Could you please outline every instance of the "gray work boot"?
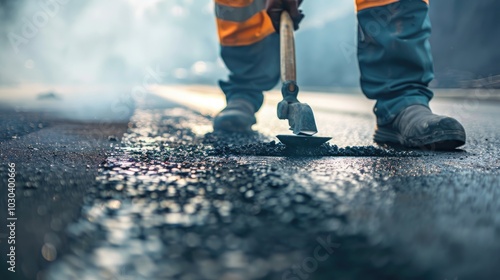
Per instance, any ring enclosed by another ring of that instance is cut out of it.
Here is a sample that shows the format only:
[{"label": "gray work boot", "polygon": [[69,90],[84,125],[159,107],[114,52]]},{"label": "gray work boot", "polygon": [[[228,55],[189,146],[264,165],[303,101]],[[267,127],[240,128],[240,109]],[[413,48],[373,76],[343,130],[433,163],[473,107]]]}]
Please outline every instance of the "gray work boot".
[{"label": "gray work boot", "polygon": [[229,101],[226,107],[219,113],[216,116],[213,123],[214,131],[237,132],[248,132],[252,131],[251,127],[256,123],[255,112],[254,106],[250,102],[243,99],[235,99]]},{"label": "gray work boot", "polygon": [[374,137],[374,141],[379,144],[392,144],[401,145],[410,148],[421,148],[437,150],[451,150],[456,148],[465,144],[466,138],[466,134],[462,125],[456,120],[450,117],[435,115],[428,107],[421,105],[414,105],[408,107],[400,113],[398,115],[391,124],[377,127]]}]

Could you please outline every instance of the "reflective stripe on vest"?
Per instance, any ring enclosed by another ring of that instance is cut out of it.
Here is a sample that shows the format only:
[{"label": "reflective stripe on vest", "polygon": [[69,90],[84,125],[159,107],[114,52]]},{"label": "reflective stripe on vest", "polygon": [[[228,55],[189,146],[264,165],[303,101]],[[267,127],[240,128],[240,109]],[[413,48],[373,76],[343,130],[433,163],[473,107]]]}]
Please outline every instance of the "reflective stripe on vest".
[{"label": "reflective stripe on vest", "polygon": [[245,22],[256,14],[260,12],[265,9],[265,5],[266,5],[265,1],[259,0],[255,0],[246,6],[233,6],[225,5],[221,4],[217,1],[215,5],[215,10],[217,18],[228,21],[239,22]]}]

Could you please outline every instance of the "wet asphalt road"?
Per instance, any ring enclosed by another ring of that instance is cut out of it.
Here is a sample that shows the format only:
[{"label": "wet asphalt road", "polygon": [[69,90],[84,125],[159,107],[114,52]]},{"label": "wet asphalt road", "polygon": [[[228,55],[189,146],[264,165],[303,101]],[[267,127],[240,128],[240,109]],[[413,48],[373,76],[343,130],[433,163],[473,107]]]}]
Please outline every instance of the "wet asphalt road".
[{"label": "wet asphalt road", "polygon": [[[495,279],[499,276],[498,259],[500,252],[500,127],[497,121],[500,104],[482,99],[438,99],[435,103],[438,112],[454,115],[462,121],[468,133],[468,143],[462,150],[451,152],[417,151],[398,151],[372,146],[373,118],[365,105],[350,109],[352,97],[336,96],[343,104],[328,103],[323,107],[313,105],[321,132],[334,138],[327,147],[313,151],[288,151],[272,137],[287,127],[275,119],[273,105],[265,106],[259,116],[259,133],[248,135],[223,135],[210,133],[210,104],[204,103],[201,114],[196,106],[184,107],[157,97],[151,97],[138,105],[120,144],[110,147],[108,143],[99,163],[94,161],[90,169],[96,179],[75,185],[85,188],[77,196],[83,205],[62,205],[57,209],[81,209],[81,215],[61,223],[55,234],[62,243],[46,237],[43,258],[55,250],[59,253],[47,270],[39,274],[48,279]],[[44,216],[32,207],[26,207],[26,216]],[[35,197],[42,191],[38,188],[31,191]],[[3,142],[14,147],[18,145],[11,140]],[[70,192],[74,188],[66,187],[62,194]],[[162,96],[179,93],[166,91]],[[50,226],[47,233],[56,231]],[[190,95],[181,95],[187,101]]]},{"label": "wet asphalt road", "polygon": [[68,240],[65,229],[68,224],[77,221],[80,215],[80,209],[89,186],[96,185],[97,166],[106,159],[106,153],[112,145],[116,143],[127,129],[127,122],[100,122],[67,120],[46,112],[23,111],[15,108],[0,106],[0,171],[2,188],[0,188],[0,221],[6,221],[7,209],[7,195],[8,163],[15,163],[16,194],[15,217],[17,218],[15,231],[16,243],[16,274],[7,272],[6,257],[7,249],[11,244],[7,244],[8,233],[3,222],[0,234],[1,264],[0,279],[43,279],[43,271],[58,257],[68,251]]}]

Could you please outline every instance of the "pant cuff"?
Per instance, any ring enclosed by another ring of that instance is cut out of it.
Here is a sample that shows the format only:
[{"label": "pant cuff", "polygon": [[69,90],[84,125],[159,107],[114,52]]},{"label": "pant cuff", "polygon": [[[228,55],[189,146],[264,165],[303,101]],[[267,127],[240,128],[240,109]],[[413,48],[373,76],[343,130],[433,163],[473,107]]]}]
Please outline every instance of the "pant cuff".
[{"label": "pant cuff", "polygon": [[226,97],[227,102],[231,101],[229,100],[241,99],[245,100],[251,103],[254,107],[255,112],[257,112],[261,107],[262,106],[264,97],[262,92],[260,93],[243,93],[227,94]]},{"label": "pant cuff", "polygon": [[429,107],[429,103],[430,99],[426,96],[422,95],[423,96],[407,96],[403,98],[400,98],[388,100],[378,100],[374,108],[374,112],[377,118],[377,125],[382,126],[392,123],[397,116],[401,112],[408,107],[414,105],[421,105]]}]

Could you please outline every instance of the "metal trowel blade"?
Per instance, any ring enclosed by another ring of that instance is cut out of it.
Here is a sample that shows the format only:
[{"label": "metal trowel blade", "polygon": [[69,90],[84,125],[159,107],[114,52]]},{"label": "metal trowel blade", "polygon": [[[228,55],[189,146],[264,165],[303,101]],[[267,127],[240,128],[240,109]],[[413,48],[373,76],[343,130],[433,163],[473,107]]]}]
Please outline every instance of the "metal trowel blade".
[{"label": "metal trowel blade", "polygon": [[277,135],[276,137],[284,144],[287,146],[300,147],[316,147],[321,145],[332,139],[331,137],[319,137],[315,136],[293,135]]}]

